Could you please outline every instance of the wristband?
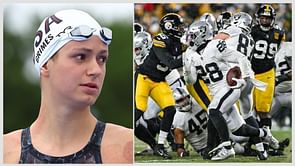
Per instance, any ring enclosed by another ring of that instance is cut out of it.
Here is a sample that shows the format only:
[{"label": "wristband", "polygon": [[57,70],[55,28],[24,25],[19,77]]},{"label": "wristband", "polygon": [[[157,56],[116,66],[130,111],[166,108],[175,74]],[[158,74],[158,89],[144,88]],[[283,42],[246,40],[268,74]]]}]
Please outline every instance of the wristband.
[{"label": "wristband", "polygon": [[184,144],[178,144],[176,143],[175,145],[176,149],[180,148],[184,149]]}]

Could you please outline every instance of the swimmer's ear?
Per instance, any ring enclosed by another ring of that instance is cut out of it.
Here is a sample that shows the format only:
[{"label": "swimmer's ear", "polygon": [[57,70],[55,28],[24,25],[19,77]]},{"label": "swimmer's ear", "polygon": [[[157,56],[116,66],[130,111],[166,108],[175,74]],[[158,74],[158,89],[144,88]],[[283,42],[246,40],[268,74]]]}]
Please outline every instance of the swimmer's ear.
[{"label": "swimmer's ear", "polygon": [[40,71],[40,75],[47,77],[49,76],[48,63],[49,62],[45,63],[41,68]]}]

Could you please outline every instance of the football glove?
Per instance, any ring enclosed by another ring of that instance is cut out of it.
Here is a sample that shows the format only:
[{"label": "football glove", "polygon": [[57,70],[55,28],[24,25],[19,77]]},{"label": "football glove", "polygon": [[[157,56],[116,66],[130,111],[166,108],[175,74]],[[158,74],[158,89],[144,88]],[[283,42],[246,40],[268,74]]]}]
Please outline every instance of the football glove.
[{"label": "football glove", "polygon": [[237,89],[242,88],[245,84],[246,86],[246,81],[243,79],[233,78],[231,79],[237,82],[237,84],[233,86],[228,86],[233,89]]}]

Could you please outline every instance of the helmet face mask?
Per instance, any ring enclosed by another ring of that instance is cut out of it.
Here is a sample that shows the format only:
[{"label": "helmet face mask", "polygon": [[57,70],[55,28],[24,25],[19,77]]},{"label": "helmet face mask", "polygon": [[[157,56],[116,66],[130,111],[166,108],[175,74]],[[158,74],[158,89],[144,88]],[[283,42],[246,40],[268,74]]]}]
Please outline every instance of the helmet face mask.
[{"label": "helmet face mask", "polygon": [[213,32],[217,31],[217,26],[216,19],[213,14],[209,13],[205,13],[200,17],[199,21],[203,21],[207,23],[208,23],[208,24],[212,30]]},{"label": "helmet face mask", "polygon": [[226,25],[230,25],[232,15],[234,15],[230,12],[228,11],[224,11],[226,12],[222,12],[217,18],[216,21],[217,25],[217,29],[219,30],[223,29]]},{"label": "helmet face mask", "polygon": [[212,39],[213,35],[213,30],[212,28],[207,22],[203,21],[198,21],[200,22],[195,22],[192,24],[191,24],[187,33],[186,39],[190,46],[196,46],[197,48],[203,44],[207,42],[205,41]]},{"label": "helmet face mask", "polygon": [[174,90],[174,98],[176,102],[175,106],[177,111],[183,112],[187,112],[191,111],[192,107],[192,101],[191,97],[187,91],[187,90],[181,87],[179,87]]},{"label": "helmet face mask", "polygon": [[259,19],[260,25],[264,27],[271,27],[272,21],[273,19],[271,17],[265,16],[260,16]]},{"label": "helmet face mask", "polygon": [[258,10],[256,14],[255,13],[256,19],[262,30],[267,31],[271,28],[273,27],[275,21],[275,17],[276,15],[275,11],[273,7],[269,5],[262,5]]},{"label": "helmet face mask", "polygon": [[144,30],[143,26],[142,25],[138,23],[134,23],[134,35],[140,32],[143,32]]},{"label": "helmet face mask", "polygon": [[253,21],[251,16],[248,14],[244,12],[240,12],[236,14],[235,13],[233,17],[232,16],[231,24],[236,26],[242,29],[243,32],[249,34],[251,31]]},{"label": "helmet face mask", "polygon": [[141,56],[145,56],[149,53],[151,46],[152,48],[152,40],[151,35],[146,32],[139,32],[135,35],[134,40],[134,51],[136,56],[143,55]]},{"label": "helmet face mask", "polygon": [[183,36],[184,32],[184,23],[182,17],[177,14],[173,13],[169,13],[167,14],[161,18],[160,22],[160,26],[163,33],[169,37],[170,37],[174,38],[179,39]]}]

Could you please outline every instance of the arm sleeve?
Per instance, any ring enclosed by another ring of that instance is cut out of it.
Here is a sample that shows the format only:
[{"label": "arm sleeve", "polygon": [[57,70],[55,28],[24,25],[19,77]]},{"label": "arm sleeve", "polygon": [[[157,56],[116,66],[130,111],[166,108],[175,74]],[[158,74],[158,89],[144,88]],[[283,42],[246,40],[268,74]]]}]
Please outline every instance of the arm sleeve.
[{"label": "arm sleeve", "polygon": [[195,83],[197,79],[197,75],[196,68],[195,69],[192,55],[186,52],[185,52],[183,56],[183,73],[185,81],[188,84],[193,84]]},{"label": "arm sleeve", "polygon": [[153,47],[155,48],[153,49],[156,55],[161,62],[161,63],[165,65],[171,69],[173,69],[178,68],[183,66],[182,62],[183,60],[182,61],[182,56],[179,57],[181,58],[177,58],[173,59],[175,58],[168,52],[166,48]]},{"label": "arm sleeve", "polygon": [[251,64],[247,57],[248,56],[243,55],[243,54],[236,50],[231,49],[227,47],[226,47],[224,51],[222,53],[222,59],[228,62],[233,63],[238,63],[241,70],[242,76],[242,78],[251,77],[252,77],[253,73],[251,66]]}]

